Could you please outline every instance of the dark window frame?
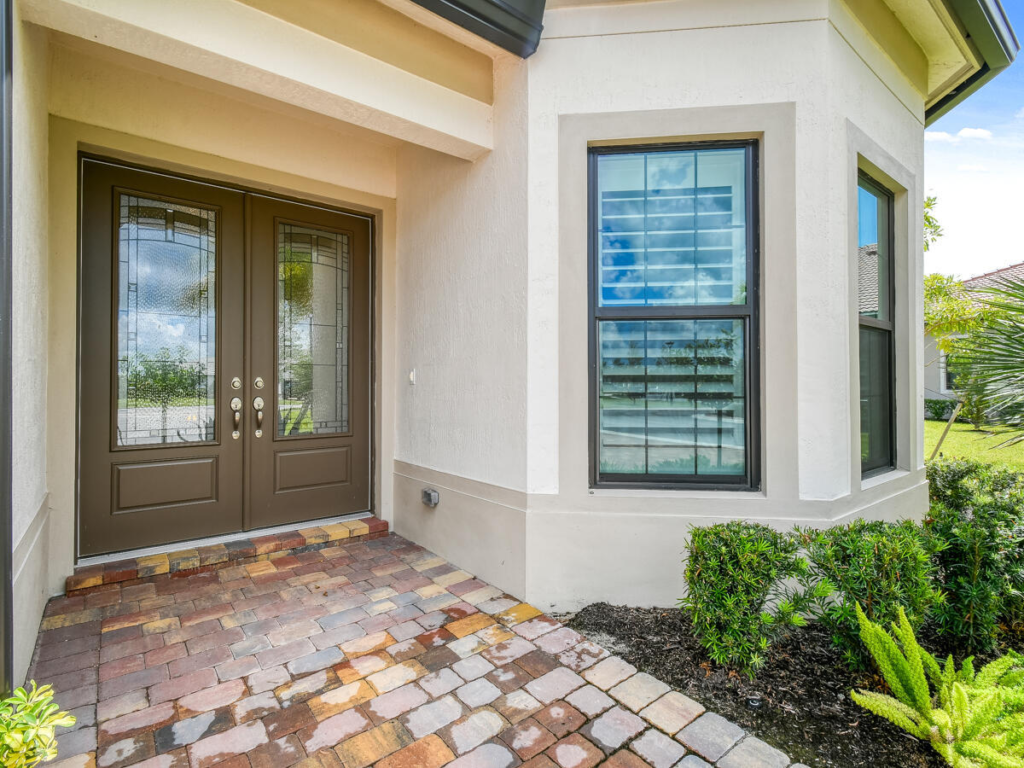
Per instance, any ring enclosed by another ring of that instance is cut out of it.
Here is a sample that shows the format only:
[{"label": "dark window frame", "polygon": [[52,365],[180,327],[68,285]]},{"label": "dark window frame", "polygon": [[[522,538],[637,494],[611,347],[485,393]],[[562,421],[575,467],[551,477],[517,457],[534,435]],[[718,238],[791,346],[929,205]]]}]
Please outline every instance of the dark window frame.
[{"label": "dark window frame", "polygon": [[[859,387],[861,356],[859,343],[861,326],[887,332],[888,338],[889,386],[889,414],[888,425],[889,461],[885,465],[865,469],[861,460],[861,478],[864,480],[893,471],[897,466],[897,459],[896,360],[895,351],[896,329],[896,315],[895,266],[896,260],[895,237],[895,193],[864,170],[858,170],[857,190],[863,184],[867,186],[868,190],[879,194],[887,203],[888,290],[888,320],[881,320],[857,313],[858,321],[858,404],[862,400]],[[857,224],[859,229],[859,210]]]},{"label": "dark window frame", "polygon": [[[588,152],[588,361],[589,480],[591,489],[630,489],[714,491],[759,491],[761,487],[761,457],[760,228],[760,193],[759,140],[736,140],[662,143],[589,147]],[[607,155],[739,148],[745,150],[745,202],[747,214],[746,303],[741,305],[645,306],[600,306],[599,283],[598,159]],[[744,330],[744,359],[746,467],[743,475],[689,475],[611,474],[600,472],[599,369],[599,323],[604,320],[690,320],[695,319],[742,320]]]}]

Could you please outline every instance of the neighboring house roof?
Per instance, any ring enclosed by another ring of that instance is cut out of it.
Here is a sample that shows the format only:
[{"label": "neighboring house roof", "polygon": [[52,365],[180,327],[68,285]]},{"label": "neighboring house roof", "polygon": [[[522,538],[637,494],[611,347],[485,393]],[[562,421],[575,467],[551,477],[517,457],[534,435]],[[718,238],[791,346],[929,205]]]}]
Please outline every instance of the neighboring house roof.
[{"label": "neighboring house roof", "polygon": [[1024,281],[1024,262],[1021,262],[970,278],[963,282],[964,286],[969,289],[976,289],[992,287],[999,284],[1005,280],[1010,279],[1018,281]]},{"label": "neighboring house roof", "polygon": [[878,252],[877,244],[871,244],[860,247],[858,251],[858,295],[859,313],[863,315],[870,315],[877,314],[879,306],[879,275]]}]

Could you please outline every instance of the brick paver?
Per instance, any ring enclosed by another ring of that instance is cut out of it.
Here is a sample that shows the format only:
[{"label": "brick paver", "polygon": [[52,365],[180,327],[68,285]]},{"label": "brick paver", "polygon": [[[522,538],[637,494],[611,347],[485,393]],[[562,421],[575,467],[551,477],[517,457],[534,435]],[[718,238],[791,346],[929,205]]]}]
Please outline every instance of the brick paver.
[{"label": "brick paver", "polygon": [[79,592],[50,601],[43,621],[31,676],[56,685],[58,703],[81,718],[75,729],[58,736],[60,756],[52,768],[289,768],[503,768],[521,765],[527,768],[701,768],[787,768],[787,756],[754,737],[529,605],[398,536],[329,526],[245,541],[83,569],[74,578]]}]

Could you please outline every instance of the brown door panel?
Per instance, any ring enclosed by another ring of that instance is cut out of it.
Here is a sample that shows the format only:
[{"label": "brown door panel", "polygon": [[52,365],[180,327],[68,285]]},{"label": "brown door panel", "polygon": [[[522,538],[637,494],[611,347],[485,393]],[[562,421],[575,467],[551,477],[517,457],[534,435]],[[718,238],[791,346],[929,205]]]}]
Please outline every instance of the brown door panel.
[{"label": "brown door panel", "polygon": [[82,160],[79,439],[79,553],[86,556],[219,534],[242,528],[243,439],[231,439],[230,379],[242,372],[244,195],[218,187],[86,159]]},{"label": "brown door panel", "polygon": [[251,319],[252,335],[251,372],[268,383],[261,393],[266,402],[262,437],[250,439],[251,525],[259,527],[369,510],[370,358],[370,226],[366,218],[254,195],[251,199],[251,252],[252,266]]},{"label": "brown door panel", "polygon": [[79,555],[88,556],[370,510],[370,222],[366,218],[83,157],[81,183],[81,221],[79,393]]}]

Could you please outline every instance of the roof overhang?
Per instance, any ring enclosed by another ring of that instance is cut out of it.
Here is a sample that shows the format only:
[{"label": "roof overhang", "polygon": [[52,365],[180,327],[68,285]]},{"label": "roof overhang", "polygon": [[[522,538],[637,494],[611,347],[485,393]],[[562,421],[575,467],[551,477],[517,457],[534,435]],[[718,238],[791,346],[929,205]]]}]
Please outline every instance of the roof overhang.
[{"label": "roof overhang", "polygon": [[1020,48],[1019,42],[1009,22],[1000,0],[946,0],[946,4],[959,21],[969,40],[977,52],[981,60],[979,68],[929,106],[926,111],[926,124],[931,124],[1013,63]]},{"label": "roof overhang", "polygon": [[1019,44],[999,0],[882,0],[911,36],[925,58],[927,75],[919,85],[925,95],[925,121],[928,126],[1014,62]]},{"label": "roof overhang", "polygon": [[546,0],[412,0],[418,5],[522,58],[527,58],[535,52],[539,43],[543,26],[542,21]]}]

